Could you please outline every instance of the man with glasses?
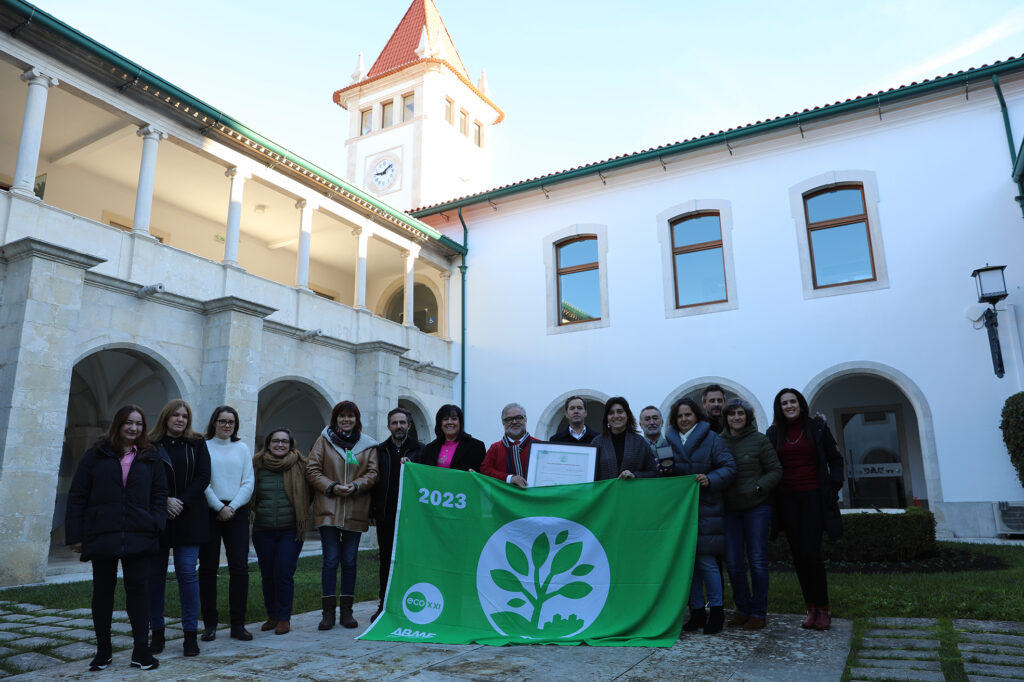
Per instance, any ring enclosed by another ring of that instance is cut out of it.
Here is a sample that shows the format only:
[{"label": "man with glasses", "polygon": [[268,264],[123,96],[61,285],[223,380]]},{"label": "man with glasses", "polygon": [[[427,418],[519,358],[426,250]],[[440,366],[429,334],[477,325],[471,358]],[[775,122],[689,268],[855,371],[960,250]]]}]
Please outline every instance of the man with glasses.
[{"label": "man with glasses", "polygon": [[400,464],[410,460],[416,461],[423,446],[414,436],[414,428],[410,412],[404,408],[398,407],[388,412],[388,428],[392,436],[377,446],[377,456],[380,478],[371,491],[371,516],[375,520],[379,550],[379,603],[377,612],[370,618],[372,623],[383,610],[385,592],[389,576],[399,493]]},{"label": "man with glasses", "polygon": [[541,441],[529,435],[527,428],[526,410],[519,403],[511,403],[502,408],[501,419],[505,434],[503,439],[491,445],[481,466],[481,473],[506,482],[521,488],[526,488],[526,478],[529,461],[529,450],[532,443]]}]

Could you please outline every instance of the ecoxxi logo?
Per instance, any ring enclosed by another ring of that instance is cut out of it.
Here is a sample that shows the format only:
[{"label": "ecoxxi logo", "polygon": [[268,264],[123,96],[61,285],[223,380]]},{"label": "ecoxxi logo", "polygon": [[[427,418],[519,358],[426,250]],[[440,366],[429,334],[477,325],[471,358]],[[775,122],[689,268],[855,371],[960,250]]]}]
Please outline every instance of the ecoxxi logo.
[{"label": "ecoxxi logo", "polygon": [[402,600],[402,608],[407,619],[416,624],[427,624],[433,622],[441,615],[444,605],[444,600],[440,591],[433,584],[422,582],[409,587]]},{"label": "ecoxxi logo", "polygon": [[606,553],[598,540],[586,527],[569,520],[553,517],[529,517],[513,521],[498,529],[486,542],[480,556],[477,572],[478,595],[482,608],[492,627],[500,633],[517,639],[562,638],[578,634],[591,625],[600,614],[607,600],[610,581],[610,569]]}]

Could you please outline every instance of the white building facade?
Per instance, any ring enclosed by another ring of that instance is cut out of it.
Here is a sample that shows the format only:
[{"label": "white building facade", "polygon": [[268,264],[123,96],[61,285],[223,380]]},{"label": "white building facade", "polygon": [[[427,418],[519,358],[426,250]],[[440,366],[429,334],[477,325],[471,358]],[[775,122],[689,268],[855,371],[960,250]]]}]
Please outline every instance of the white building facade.
[{"label": "white building facade", "polygon": [[[558,429],[566,396],[586,396],[593,425],[600,428],[600,404],[610,396],[625,395],[636,413],[650,403],[666,411],[673,401],[715,382],[754,404],[762,431],[770,424],[776,392],[794,386],[829,420],[847,459],[846,507],[897,507],[921,503],[935,511],[941,535],[993,536],[1002,531],[994,501],[1024,502],[1024,493],[1000,437],[1000,411],[1007,396],[1024,388],[1020,309],[1024,299],[1024,235],[1019,182],[1011,177],[1016,151],[1007,141],[1024,132],[1024,62],[1014,60],[994,66],[523,182],[413,213],[455,239],[468,226],[466,405],[469,428],[486,440],[499,433],[499,410],[513,399],[528,407],[533,434],[545,439]],[[1006,377],[995,377],[971,272],[988,264],[1004,265],[1010,296],[997,306]]]}]

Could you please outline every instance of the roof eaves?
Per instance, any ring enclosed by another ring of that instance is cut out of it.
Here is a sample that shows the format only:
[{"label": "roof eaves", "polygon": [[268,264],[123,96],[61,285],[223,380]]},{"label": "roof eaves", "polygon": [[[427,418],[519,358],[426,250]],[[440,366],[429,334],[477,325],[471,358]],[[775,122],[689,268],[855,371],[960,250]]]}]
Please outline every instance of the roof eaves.
[{"label": "roof eaves", "polygon": [[415,218],[384,203],[316,165],[271,141],[224,113],[181,89],[24,0],[0,0],[0,4],[25,17],[24,27],[36,22],[44,29],[56,33],[94,56],[115,66],[124,72],[125,83],[141,91],[147,91],[146,82],[154,86],[153,94],[158,95],[162,104],[167,105],[172,98],[196,111],[191,116],[204,131],[214,129],[223,135],[229,129],[236,132],[237,136],[225,135],[237,142],[248,143],[248,147],[287,165],[309,179],[370,208],[394,224],[411,232],[438,242],[460,254],[466,253],[465,247],[445,237],[438,231]]},{"label": "roof eaves", "polygon": [[[545,191],[553,184],[566,182],[579,178],[688,152],[818,120],[827,119],[863,109],[879,108],[886,104],[927,94],[939,90],[978,84],[993,75],[1024,70],[1024,55],[986,65],[911,84],[861,96],[742,126],[603,160],[521,181],[425,207],[419,207],[409,211],[410,215],[422,217],[501,198],[539,188]],[[1024,161],[1019,153],[1013,179],[1018,180],[1024,175]]]}]

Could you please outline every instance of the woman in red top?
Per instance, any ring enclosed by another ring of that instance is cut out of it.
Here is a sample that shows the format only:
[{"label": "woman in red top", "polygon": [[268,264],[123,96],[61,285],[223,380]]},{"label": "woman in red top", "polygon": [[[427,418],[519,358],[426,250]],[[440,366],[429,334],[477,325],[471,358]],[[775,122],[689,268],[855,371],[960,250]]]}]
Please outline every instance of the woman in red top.
[{"label": "woman in red top", "polygon": [[790,546],[794,565],[807,607],[807,617],[802,624],[802,628],[823,630],[828,629],[831,621],[826,573],[821,552],[822,531],[827,532],[832,539],[839,539],[842,531],[837,492],[843,487],[843,461],[835,440],[823,418],[810,415],[806,399],[797,389],[783,388],[776,396],[774,402],[774,420],[766,435],[775,447],[782,467],[782,480],[778,488],[776,515],[779,527],[786,533]]}]

